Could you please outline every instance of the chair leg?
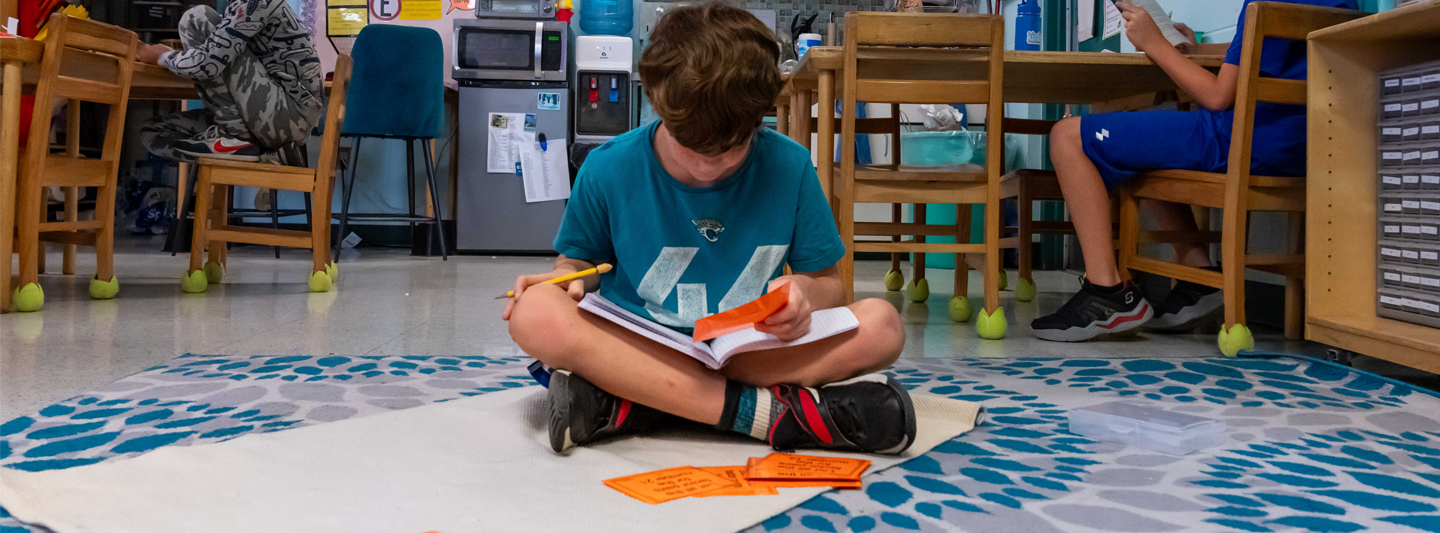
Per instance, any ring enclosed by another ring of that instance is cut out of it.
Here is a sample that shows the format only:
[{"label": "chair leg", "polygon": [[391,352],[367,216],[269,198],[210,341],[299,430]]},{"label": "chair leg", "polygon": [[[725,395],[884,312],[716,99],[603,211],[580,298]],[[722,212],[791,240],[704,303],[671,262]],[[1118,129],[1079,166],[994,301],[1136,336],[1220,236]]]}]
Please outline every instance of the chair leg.
[{"label": "chair leg", "polygon": [[115,207],[118,185],[118,175],[111,174],[104,185],[97,188],[95,218],[101,225],[96,231],[95,251],[97,264],[95,278],[103,282],[110,282],[115,279],[114,268],[113,246],[115,221]]},{"label": "chair leg", "polygon": [[191,243],[189,273],[202,269],[202,256],[205,252],[208,236],[208,229],[210,210],[210,205],[213,196],[208,168],[200,168],[198,172],[198,177],[195,189],[195,213],[191,233]]},{"label": "chair leg", "polygon": [[[231,185],[211,186],[212,191],[211,195],[212,201],[209,212],[209,224],[214,227],[228,226],[228,209],[233,188]],[[225,264],[223,255],[228,244],[223,241],[210,241],[207,251],[207,260],[217,266]],[[274,190],[272,190],[272,206],[275,199]],[[210,283],[218,283],[221,279],[213,279]]]},{"label": "chair leg", "polygon": [[[903,204],[891,204],[891,213],[892,223],[901,223],[903,218],[902,213]],[[903,254],[897,252],[891,254],[891,270],[897,272],[900,270]],[[892,243],[899,243],[902,239],[902,235],[895,235],[891,237]]]},{"label": "chair leg", "polygon": [[[973,314],[968,297],[969,289],[969,267],[967,254],[954,254],[954,281],[951,301],[949,305],[949,313],[952,320],[958,322],[968,322]],[[970,233],[971,206],[967,204],[956,204],[956,227],[957,231],[956,244],[971,243]]]},{"label": "chair leg", "polygon": [[172,257],[176,256],[180,246],[184,241],[182,235],[185,217],[186,199],[193,190],[199,166],[194,163],[179,162],[177,166],[177,201],[175,218],[172,223],[168,238]]},{"label": "chair leg", "polygon": [[1020,178],[1017,184],[1018,194],[1016,199],[1017,203],[1018,228],[1017,237],[1017,257],[1019,264],[1019,276],[1021,280],[1033,283],[1032,247],[1033,223],[1033,201],[1026,179]]},{"label": "chair leg", "polygon": [[[1286,277],[1284,332],[1286,340],[1303,340],[1305,322],[1304,299],[1304,279],[1297,277]],[[1301,253],[1303,249],[1304,235],[1304,213],[1291,213],[1287,216],[1289,225],[1287,244],[1287,252],[1293,254]]]},{"label": "chair leg", "polygon": [[[64,220],[68,222],[78,221],[78,203],[80,192],[79,187],[64,187]],[[62,273],[68,275],[73,275],[75,271],[76,245],[72,244],[64,244],[62,255]],[[71,135],[67,131],[67,137]]]},{"label": "chair leg", "polygon": [[[925,302],[929,297],[929,285],[926,276],[926,264],[927,254],[917,251],[912,254],[913,279],[907,291],[908,298],[913,302]],[[918,224],[924,224],[926,220],[927,204],[914,204],[914,221]],[[925,243],[926,237],[922,235],[916,235],[912,237],[916,243]]]},{"label": "chair leg", "polygon": [[434,223],[439,237],[442,256],[442,261],[448,261],[448,252],[443,222],[443,215],[439,203],[438,190],[435,178],[435,171],[429,142],[421,142],[426,166],[427,180],[430,192],[431,208],[434,214]]},{"label": "chair leg", "polygon": [[354,183],[358,177],[357,166],[361,137],[355,137],[351,150],[351,159],[347,170],[339,172],[342,192],[342,209],[339,219],[339,229],[336,240],[333,261],[338,264],[340,256],[340,248],[347,237],[348,210]]},{"label": "chair leg", "polygon": [[414,233],[416,212],[415,207],[414,190],[416,185],[414,168],[415,160],[414,146],[416,141],[412,140],[406,140],[406,163],[407,185],[407,214],[411,219],[409,222],[412,237]]}]

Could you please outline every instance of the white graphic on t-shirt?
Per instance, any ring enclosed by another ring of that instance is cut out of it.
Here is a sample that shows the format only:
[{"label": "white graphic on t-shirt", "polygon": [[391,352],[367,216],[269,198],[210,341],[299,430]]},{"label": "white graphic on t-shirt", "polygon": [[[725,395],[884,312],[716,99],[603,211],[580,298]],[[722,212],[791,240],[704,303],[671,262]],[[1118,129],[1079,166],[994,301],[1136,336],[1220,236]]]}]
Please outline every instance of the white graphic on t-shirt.
[{"label": "white graphic on t-shirt", "polygon": [[1098,141],[1104,141],[1110,136],[1110,132],[1106,129],[1102,129],[1094,134]]},{"label": "white graphic on t-shirt", "polygon": [[[691,247],[664,247],[637,287],[637,293],[645,302],[645,309],[656,322],[674,327],[693,327],[696,320],[708,314],[708,297],[706,284],[680,284],[679,281],[700,249]],[[718,311],[728,310],[753,300],[762,295],[771,274],[778,268],[788,249],[788,245],[768,245],[757,247],[748,263],[720,303]],[[664,308],[663,303],[673,289],[677,292],[677,313]]]}]

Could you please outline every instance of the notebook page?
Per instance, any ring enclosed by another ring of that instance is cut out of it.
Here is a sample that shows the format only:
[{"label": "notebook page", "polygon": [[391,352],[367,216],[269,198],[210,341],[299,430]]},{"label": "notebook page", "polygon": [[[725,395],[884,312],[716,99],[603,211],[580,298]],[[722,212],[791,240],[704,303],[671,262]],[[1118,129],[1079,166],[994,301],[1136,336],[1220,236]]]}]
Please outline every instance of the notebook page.
[{"label": "notebook page", "polygon": [[793,341],[785,342],[774,336],[751,329],[725,335],[711,341],[710,347],[722,367],[730,356],[739,353],[806,344],[858,328],[858,320],[851,310],[845,307],[815,311],[812,315],[812,319],[809,333]]},{"label": "notebook page", "polygon": [[588,293],[578,305],[583,309],[663,345],[689,355],[712,368],[720,368],[708,345],[693,343],[690,337],[682,334],[644,318],[594,293]]}]

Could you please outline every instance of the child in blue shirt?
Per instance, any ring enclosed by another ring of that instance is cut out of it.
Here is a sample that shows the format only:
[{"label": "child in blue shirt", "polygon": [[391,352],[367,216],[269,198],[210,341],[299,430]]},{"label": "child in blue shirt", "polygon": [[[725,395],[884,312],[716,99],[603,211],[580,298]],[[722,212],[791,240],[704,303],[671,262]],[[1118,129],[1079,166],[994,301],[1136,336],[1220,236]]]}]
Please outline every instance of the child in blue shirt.
[{"label": "child in blue shirt", "polygon": [[[1063,119],[1052,129],[1050,154],[1083,251],[1086,268],[1081,290],[1055,313],[1032,321],[1032,330],[1041,340],[1078,341],[1143,326],[1152,331],[1172,332],[1191,331],[1222,310],[1223,302],[1219,289],[1180,280],[1163,301],[1151,307],[1132,282],[1122,281],[1115,264],[1110,203],[1107,191],[1144,170],[1167,169],[1226,172],[1243,37],[1229,44],[1203,45],[1182,42],[1182,47],[1199,54],[1226,54],[1218,76],[1190,61],[1165,39],[1147,11],[1124,1],[1117,3],[1126,22],[1126,36],[1168,74],[1202,109],[1194,111],[1153,111],[1088,115]],[[1251,168],[1256,175],[1304,176],[1306,121],[1304,106],[1258,103],[1255,112]],[[1303,80],[1306,76],[1306,42],[1270,39],[1263,44],[1260,69],[1262,77]],[[1161,230],[1198,231],[1188,205],[1161,202],[1146,202]],[[1176,244],[1177,261],[1191,267],[1212,267],[1206,248],[1196,244]],[[1292,3],[1356,9],[1356,0],[1286,0]],[[1243,36],[1250,0],[1246,0],[1237,24],[1237,36]]]},{"label": "child in blue shirt", "polygon": [[[782,86],[772,33],[750,13],[717,2],[671,10],[660,20],[638,65],[647,95],[662,120],[630,132],[591,152],[581,169],[554,245],[560,255],[552,272],[519,277],[503,316],[516,343],[528,354],[554,369],[549,384],[550,440],[556,452],[602,438],[645,429],[664,412],[749,435],[784,450],[806,447],[898,454],[914,441],[915,417],[908,395],[894,379],[875,373],[895,362],[904,345],[904,328],[894,307],[879,299],[849,304],[860,328],[808,344],[736,355],[719,371],[576,307],[586,292],[593,291],[639,315],[687,333],[699,318],[742,305],[781,285],[790,284],[788,304],[755,329],[789,341],[808,333],[812,311],[846,305],[836,264],[845,251],[806,148],[760,125]],[[614,269],[600,277],[553,285],[540,282],[601,263],[613,263]],[[782,276],[786,264],[796,273]]]}]

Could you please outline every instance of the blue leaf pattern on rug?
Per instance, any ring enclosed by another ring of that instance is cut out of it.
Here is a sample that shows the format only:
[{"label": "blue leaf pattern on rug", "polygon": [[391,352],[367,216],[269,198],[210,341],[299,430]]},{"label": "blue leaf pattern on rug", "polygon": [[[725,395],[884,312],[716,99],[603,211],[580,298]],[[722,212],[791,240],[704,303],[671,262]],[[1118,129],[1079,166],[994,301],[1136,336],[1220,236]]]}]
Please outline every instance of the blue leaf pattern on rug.
[{"label": "blue leaf pattern on rug", "polygon": [[[1143,531],[1440,531],[1440,421],[1432,417],[1440,402],[1433,394],[1344,368],[1292,359],[1038,359],[904,360],[888,371],[913,391],[984,403],[990,416],[985,425],[900,466],[868,476],[863,490],[829,492],[754,526],[750,531],[811,532],[922,531],[1051,532],[1080,529]],[[502,356],[400,357],[340,356],[187,356],[0,425],[0,466],[28,471],[67,468],[138,455],[165,446],[184,446],[365,416],[530,385],[526,358],[513,350]],[[1230,437],[1225,445],[1180,457],[1090,439],[1068,432],[1067,410],[1119,398],[1224,420]],[[0,533],[30,531],[0,509]]]}]

